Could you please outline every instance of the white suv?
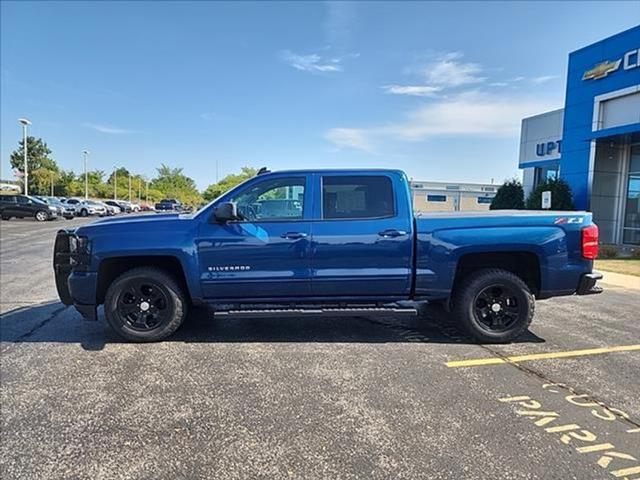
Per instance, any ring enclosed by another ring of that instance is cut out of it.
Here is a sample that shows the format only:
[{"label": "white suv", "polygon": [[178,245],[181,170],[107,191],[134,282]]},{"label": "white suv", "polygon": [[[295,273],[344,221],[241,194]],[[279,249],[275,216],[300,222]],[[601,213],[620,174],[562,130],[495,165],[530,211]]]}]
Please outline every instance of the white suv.
[{"label": "white suv", "polygon": [[107,210],[104,204],[100,202],[95,201],[91,200],[81,200],[77,206],[76,204],[76,214],[84,217],[90,215],[96,215],[103,216],[107,214]]}]

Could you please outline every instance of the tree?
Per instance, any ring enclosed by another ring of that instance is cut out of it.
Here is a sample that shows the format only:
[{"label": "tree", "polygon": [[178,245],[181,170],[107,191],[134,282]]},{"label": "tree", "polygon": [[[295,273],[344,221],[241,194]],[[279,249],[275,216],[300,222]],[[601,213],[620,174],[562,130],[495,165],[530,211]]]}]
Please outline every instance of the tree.
[{"label": "tree", "polygon": [[[41,138],[36,138],[28,135],[27,140],[27,164],[29,173],[42,168],[50,170],[58,171],[58,167],[54,159],[50,157],[52,152]],[[18,149],[13,152],[10,157],[10,163],[12,168],[24,173],[24,141],[20,140]]]},{"label": "tree", "polygon": [[157,178],[153,179],[150,184],[150,189],[156,190],[162,192],[163,196],[180,200],[183,203],[195,207],[202,203],[202,197],[196,188],[195,181],[191,178],[185,175],[182,168],[172,168],[164,164],[156,170],[159,172]]},{"label": "tree", "polygon": [[257,169],[250,167],[242,167],[240,173],[227,175],[217,183],[209,185],[203,193],[204,200],[208,202],[218,197],[232,188],[248,179],[254,177],[257,173]]},{"label": "tree", "polygon": [[59,173],[55,170],[46,168],[39,168],[30,172],[29,177],[29,193],[37,195],[51,195],[51,185],[54,184],[54,189],[59,177]]},{"label": "tree", "polygon": [[576,210],[572,198],[572,192],[567,182],[561,179],[549,179],[539,183],[536,188],[532,191],[527,199],[526,208],[531,209],[538,210],[542,208],[542,192],[547,191],[551,191],[551,210]]},{"label": "tree", "polygon": [[525,205],[524,200],[524,192],[523,187],[519,180],[515,179],[506,181],[498,190],[490,205],[490,210],[511,209],[524,209]]}]

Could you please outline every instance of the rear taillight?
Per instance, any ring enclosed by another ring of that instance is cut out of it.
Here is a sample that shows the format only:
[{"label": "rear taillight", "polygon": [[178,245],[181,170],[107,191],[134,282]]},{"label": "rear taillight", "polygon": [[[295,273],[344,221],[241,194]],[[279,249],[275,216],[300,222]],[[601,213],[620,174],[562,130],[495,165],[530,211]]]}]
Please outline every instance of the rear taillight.
[{"label": "rear taillight", "polygon": [[597,258],[598,252],[598,240],[599,234],[597,225],[594,224],[589,226],[582,229],[582,256],[587,259],[593,260]]}]

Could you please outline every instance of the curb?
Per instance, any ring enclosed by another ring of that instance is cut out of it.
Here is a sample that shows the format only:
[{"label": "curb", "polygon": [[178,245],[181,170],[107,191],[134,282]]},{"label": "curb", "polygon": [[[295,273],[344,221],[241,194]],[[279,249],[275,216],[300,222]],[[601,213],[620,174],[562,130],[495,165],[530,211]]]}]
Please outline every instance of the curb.
[{"label": "curb", "polygon": [[604,276],[601,282],[610,285],[633,289],[637,289],[640,290],[640,277],[611,272],[601,270],[597,270]]}]

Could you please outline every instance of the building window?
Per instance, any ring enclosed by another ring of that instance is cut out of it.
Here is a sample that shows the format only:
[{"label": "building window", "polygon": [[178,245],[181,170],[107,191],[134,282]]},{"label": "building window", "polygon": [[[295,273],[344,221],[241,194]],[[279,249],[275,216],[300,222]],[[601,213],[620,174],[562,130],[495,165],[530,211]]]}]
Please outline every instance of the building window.
[{"label": "building window", "polygon": [[534,188],[540,183],[544,181],[554,180],[558,179],[559,171],[559,167],[557,163],[552,165],[543,167],[536,167],[535,170],[534,184]]},{"label": "building window", "polygon": [[491,204],[493,199],[493,197],[477,197],[477,203],[480,204]]},{"label": "building window", "polygon": [[447,200],[447,196],[445,195],[427,195],[427,202],[446,202]]},{"label": "building window", "polygon": [[494,192],[496,191],[495,187],[482,187],[482,190],[486,192]]},{"label": "building window", "polygon": [[631,147],[631,152],[628,177],[627,182],[627,195],[625,209],[623,235],[623,243],[628,244],[640,245],[640,145]]},{"label": "building window", "polygon": [[460,190],[460,186],[458,185],[447,185],[446,188],[446,190]]}]

